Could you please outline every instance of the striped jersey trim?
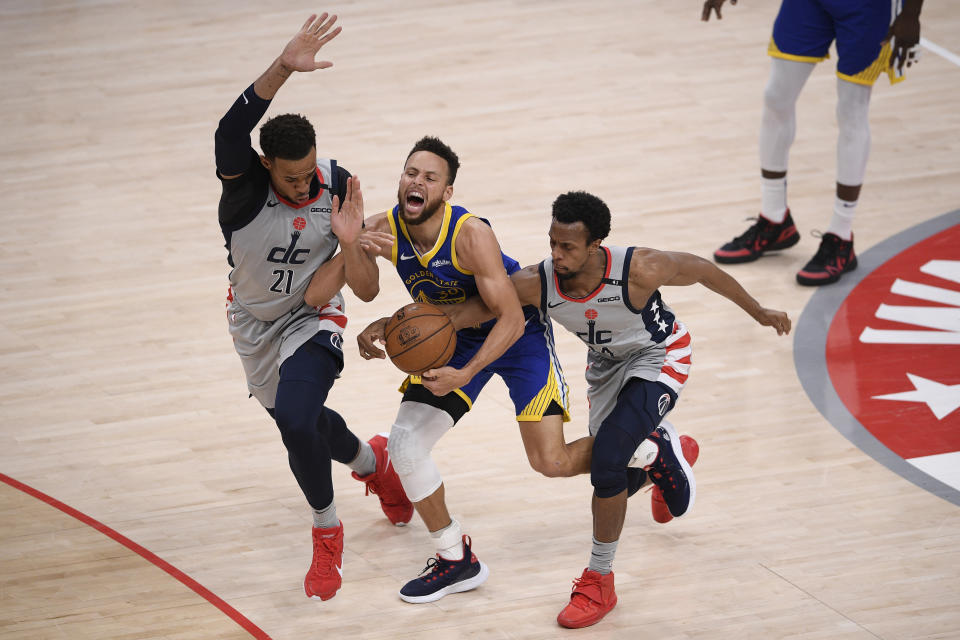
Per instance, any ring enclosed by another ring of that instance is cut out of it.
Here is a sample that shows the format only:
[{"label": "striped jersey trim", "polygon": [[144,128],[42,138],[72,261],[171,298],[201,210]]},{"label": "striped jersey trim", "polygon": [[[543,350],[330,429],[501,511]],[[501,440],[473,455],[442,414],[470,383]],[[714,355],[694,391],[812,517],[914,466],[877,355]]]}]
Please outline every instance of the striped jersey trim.
[{"label": "striped jersey trim", "polygon": [[663,383],[679,395],[686,383],[689,375],[692,354],[691,337],[684,324],[678,321],[674,325],[674,331],[663,343],[666,349],[665,357],[657,381]]}]

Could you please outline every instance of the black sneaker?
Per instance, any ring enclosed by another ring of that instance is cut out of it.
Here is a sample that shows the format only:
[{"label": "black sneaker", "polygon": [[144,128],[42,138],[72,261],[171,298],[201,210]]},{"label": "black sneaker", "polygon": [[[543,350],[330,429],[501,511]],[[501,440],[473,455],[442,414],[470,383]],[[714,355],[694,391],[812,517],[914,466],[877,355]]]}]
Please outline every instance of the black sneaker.
[{"label": "black sneaker", "polygon": [[857,269],[857,260],[853,248],[853,235],[849,241],[843,240],[834,233],[822,233],[820,246],[816,254],[796,275],[797,282],[802,285],[809,286],[817,286],[832,283],[838,281],[843,273]]},{"label": "black sneaker", "polygon": [[682,451],[681,439],[671,424],[664,420],[648,438],[658,443],[659,454],[648,470],[649,477],[660,490],[670,514],[674,517],[679,517],[686,513],[695,502],[696,484],[692,470]]},{"label": "black sneaker", "polygon": [[749,228],[742,234],[715,251],[713,255],[716,262],[726,264],[751,262],[757,259],[765,252],[784,249],[794,246],[800,238],[788,208],[784,220],[780,223],[773,223],[761,215],[757,217],[757,222]]},{"label": "black sneaker", "polygon": [[481,585],[489,576],[488,567],[477,559],[471,550],[471,540],[465,534],[462,538],[463,550],[463,560],[454,561],[445,559],[438,555],[429,559],[426,566],[419,577],[408,582],[399,592],[401,600],[412,603],[425,603],[435,601],[449,594],[471,590]]}]

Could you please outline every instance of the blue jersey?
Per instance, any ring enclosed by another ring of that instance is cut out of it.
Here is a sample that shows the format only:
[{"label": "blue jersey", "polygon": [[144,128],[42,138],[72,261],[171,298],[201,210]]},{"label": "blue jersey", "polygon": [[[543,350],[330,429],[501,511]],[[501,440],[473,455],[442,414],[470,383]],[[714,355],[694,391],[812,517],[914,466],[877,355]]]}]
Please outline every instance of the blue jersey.
[{"label": "blue jersey", "polygon": [[[507,386],[519,421],[539,421],[553,401],[563,409],[564,419],[569,419],[568,389],[555,352],[551,325],[536,306],[524,307],[525,333],[501,356],[482,370],[464,386],[455,391],[470,407],[493,374],[500,375]],[[479,294],[474,274],[458,263],[455,242],[464,222],[474,216],[464,208],[445,203],[442,225],[434,246],[424,254],[417,252],[396,206],[388,215],[391,232],[395,238],[391,258],[401,279],[414,301],[440,305],[457,304]],[[460,329],[457,333],[457,346],[448,366],[462,368],[482,345],[495,321],[491,320],[475,328]],[[520,270],[519,262],[501,252],[503,265],[508,275]],[[400,388],[403,392],[409,384],[421,384],[420,376],[410,376]]]},{"label": "blue jersey", "polygon": [[[437,241],[431,250],[422,255],[414,248],[405,225],[399,214],[399,206],[395,206],[388,216],[392,234],[397,238],[392,251],[392,260],[404,284],[414,301],[440,305],[461,303],[471,296],[479,295],[473,273],[460,266],[457,259],[455,242],[464,222],[469,218],[476,217],[464,208],[445,203],[442,226]],[[520,269],[517,261],[501,253],[503,263],[508,275]],[[484,218],[476,218],[488,224]]]}]

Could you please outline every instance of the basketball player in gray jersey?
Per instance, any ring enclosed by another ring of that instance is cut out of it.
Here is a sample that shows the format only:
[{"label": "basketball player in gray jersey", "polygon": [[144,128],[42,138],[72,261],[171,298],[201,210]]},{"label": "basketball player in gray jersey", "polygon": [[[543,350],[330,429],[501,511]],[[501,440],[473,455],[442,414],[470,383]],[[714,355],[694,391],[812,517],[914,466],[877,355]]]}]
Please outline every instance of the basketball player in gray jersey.
[{"label": "basketball player in gray jersey", "polygon": [[[690,333],[660,296],[659,286],[701,284],[736,303],[761,325],[775,328],[779,336],[789,333],[791,322],[784,312],[763,308],[737,281],[708,261],[690,254],[634,247],[615,247],[601,245],[610,230],[610,211],[599,198],[584,192],[569,192],[555,199],[550,232],[551,256],[539,264],[522,269],[511,276],[521,304],[538,306],[542,313],[577,335],[588,347],[586,378],[590,408],[589,430],[594,439],[591,463],[593,542],[589,564],[575,583],[569,604],[559,614],[558,623],[571,629],[595,624],[617,604],[612,566],[626,511],[628,493],[635,493],[634,480],[627,480],[636,467],[646,468],[654,485],[654,515],[657,520],[657,497],[662,499],[671,516],[680,517],[694,504],[696,483],[676,430],[663,416],[673,408],[689,374],[691,352]],[[453,322],[459,327],[486,317],[463,304]]]},{"label": "basketball player in gray jersey", "polygon": [[[306,596],[325,600],[334,597],[342,582],[343,526],[336,513],[331,475],[331,459],[347,464],[357,479],[379,496],[384,513],[397,526],[410,521],[413,509],[386,454],[386,438],[381,434],[364,443],[348,430],[342,416],[324,405],[328,393],[343,366],[342,336],[347,320],[340,290],[345,283],[363,300],[371,300],[377,293],[376,279],[351,277],[376,267],[367,252],[393,244],[390,235],[363,231],[349,212],[361,205],[354,178],[333,159],[317,158],[315,130],[303,116],[287,113],[268,120],[260,129],[261,156],[251,146],[250,133],[265,113],[276,92],[294,71],[307,72],[330,67],[332,63],[314,61],[320,48],[340,33],[340,27],[332,28],[337,16],[311,16],[268,69],[240,96],[220,122],[215,137],[217,174],[223,185],[218,217],[226,242],[231,269],[227,308],[229,329],[244,369],[249,391],[274,418],[288,453],[289,465],[313,512],[313,560],[303,582]],[[321,302],[316,306],[306,303],[305,296]]]}]

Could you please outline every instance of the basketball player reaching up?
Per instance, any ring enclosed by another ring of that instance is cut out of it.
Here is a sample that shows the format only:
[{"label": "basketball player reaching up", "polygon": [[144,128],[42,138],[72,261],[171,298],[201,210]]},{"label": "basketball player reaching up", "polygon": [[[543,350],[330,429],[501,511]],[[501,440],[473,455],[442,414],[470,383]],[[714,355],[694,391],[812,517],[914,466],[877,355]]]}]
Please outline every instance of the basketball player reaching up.
[{"label": "basketball player reaching up", "polygon": [[[766,252],[789,248],[800,240],[787,203],[787,163],[796,128],[796,102],[816,63],[828,57],[829,46],[835,39],[838,58],[836,112],[839,134],[837,142],[836,193],[832,218],[816,253],[795,276],[800,285],[816,286],[834,282],[858,265],[853,247],[852,226],[865,173],[871,141],[868,111],[874,82],[886,71],[892,84],[901,80],[903,67],[913,65],[919,38],[922,0],[783,0],[774,25],[767,53],[772,57],[769,79],[765,90],[759,140],[761,179],[761,211],[755,225],[714,252],[714,259],[721,264],[754,262]],[[705,22],[715,10],[719,19],[724,0],[705,0],[701,17]]]},{"label": "basketball player reaching up", "polygon": [[[569,604],[559,614],[558,623],[574,629],[596,623],[617,604],[612,566],[626,511],[631,459],[637,456],[642,464],[654,460],[648,471],[655,492],[683,481],[665,474],[659,459],[671,450],[688,476],[688,491],[661,491],[672,515],[680,516],[694,503],[696,487],[675,429],[664,417],[675,405],[690,373],[691,339],[687,329],[661,297],[659,289],[663,285],[684,286],[698,283],[736,303],[761,325],[774,327],[779,335],[788,334],[792,323],[784,312],[763,308],[737,281],[705,259],[686,253],[660,251],[647,248],[606,246],[601,243],[610,231],[610,211],[602,200],[586,192],[569,192],[555,199],[549,233],[551,257],[511,275],[521,304],[531,305],[578,336],[588,347],[586,378],[588,385],[589,431],[594,437],[591,466],[593,538],[589,564],[575,583]],[[456,325],[489,318],[477,300],[454,311]],[[668,475],[676,467],[666,466]]]},{"label": "basketball player reaching up", "polygon": [[[338,239],[330,226],[356,206],[352,176],[333,160],[317,157],[314,128],[302,115],[281,114],[267,121],[260,129],[261,156],[251,146],[250,133],[267,109],[278,89],[294,71],[309,72],[331,66],[331,62],[315,62],[317,51],[341,31],[333,27],[336,17],[311,16],[267,70],[239,96],[221,121],[215,135],[216,172],[222,183],[218,220],[225,238],[231,270],[227,309],[229,329],[242,362],[249,391],[274,418],[288,453],[289,465],[313,512],[313,560],[303,582],[307,597],[331,599],[340,587],[344,529],[336,513],[331,476],[331,459],[347,464],[358,478],[379,495],[384,514],[397,525],[408,522],[413,511],[387,455],[383,435],[362,443],[348,428],[340,415],[324,405],[328,393],[343,364],[342,335],[347,321],[339,291],[346,282],[361,299],[371,299],[377,294],[375,258],[368,257],[367,251],[392,244],[392,237],[374,233],[352,233]],[[319,303],[305,304],[308,287]],[[354,277],[369,269],[375,277]]]}]

